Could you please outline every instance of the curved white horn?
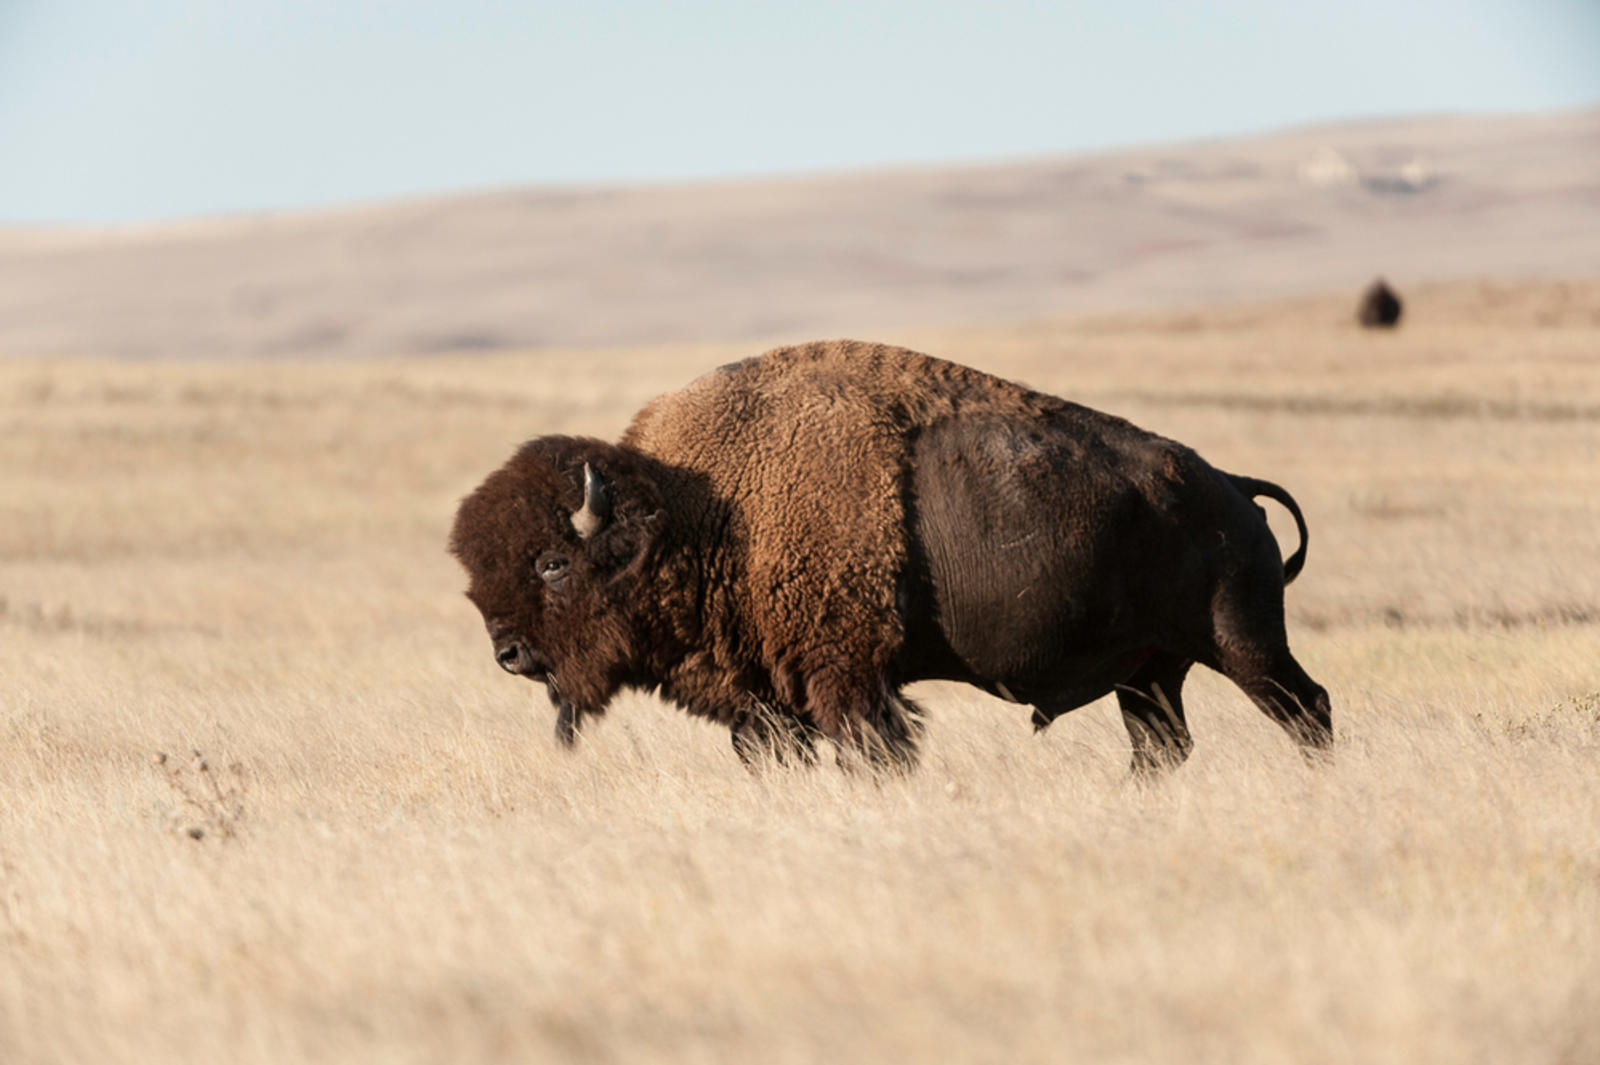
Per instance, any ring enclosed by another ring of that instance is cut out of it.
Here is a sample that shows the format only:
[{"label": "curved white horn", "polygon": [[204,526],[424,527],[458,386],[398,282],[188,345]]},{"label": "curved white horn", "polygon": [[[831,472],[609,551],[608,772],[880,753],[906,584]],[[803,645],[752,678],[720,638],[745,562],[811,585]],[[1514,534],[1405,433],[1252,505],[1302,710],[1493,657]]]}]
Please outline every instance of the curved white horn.
[{"label": "curved white horn", "polygon": [[605,527],[611,516],[610,498],[605,483],[586,461],[584,467],[584,505],[571,518],[572,525],[580,537],[586,540]]}]

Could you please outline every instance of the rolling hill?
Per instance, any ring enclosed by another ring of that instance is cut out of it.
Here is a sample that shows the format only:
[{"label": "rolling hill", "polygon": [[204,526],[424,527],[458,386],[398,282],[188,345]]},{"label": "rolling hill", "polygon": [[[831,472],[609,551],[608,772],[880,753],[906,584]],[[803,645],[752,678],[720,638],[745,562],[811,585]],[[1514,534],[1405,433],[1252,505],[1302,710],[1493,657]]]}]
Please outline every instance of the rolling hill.
[{"label": "rolling hill", "polygon": [[1600,274],[1600,109],[1554,114],[1367,122],[1284,131],[1256,137],[1027,161],[757,180],[631,187],[532,188],[336,210],[243,216],[117,228],[0,228],[0,354],[253,359],[356,357],[458,351],[717,341],[774,342],[843,334],[884,336],[898,328],[1010,321],[1112,309],[1217,303],[1349,289],[1382,272],[1399,284],[1480,276],[1527,278]]}]

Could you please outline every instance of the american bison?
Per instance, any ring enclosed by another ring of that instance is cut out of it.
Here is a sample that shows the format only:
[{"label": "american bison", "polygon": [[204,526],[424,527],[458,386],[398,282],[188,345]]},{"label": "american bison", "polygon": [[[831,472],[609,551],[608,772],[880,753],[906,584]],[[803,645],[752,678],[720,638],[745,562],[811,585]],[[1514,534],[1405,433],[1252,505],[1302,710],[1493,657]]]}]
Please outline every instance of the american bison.
[{"label": "american bison", "polygon": [[[1111,416],[968,368],[899,348],[845,340],[782,348],[716,370],[644,407],[618,443],[554,435],[529,441],[461,503],[450,541],[503,669],[546,685],[564,744],[623,687],[655,691],[692,713],[727,724],[740,757],[815,760],[815,739],[826,736],[846,760],[909,768],[915,759],[921,712],[900,690],[920,679],[960,680],[1014,703],[1031,704],[1035,727],[1115,691],[1140,772],[1180,763],[1191,749],[1180,689],[1196,661],[1225,674],[1312,755],[1332,744],[1329,696],[1292,657],[1284,632],[1283,591],[1305,562],[1307,529],[1299,508],[1281,487],[1215,470],[1190,449]],[[1255,497],[1275,499],[1294,517],[1300,544],[1285,562]]]},{"label": "american bison", "polygon": [[1403,307],[1398,295],[1383,278],[1378,278],[1364,291],[1357,310],[1357,320],[1365,328],[1392,328],[1397,326],[1401,318]]}]

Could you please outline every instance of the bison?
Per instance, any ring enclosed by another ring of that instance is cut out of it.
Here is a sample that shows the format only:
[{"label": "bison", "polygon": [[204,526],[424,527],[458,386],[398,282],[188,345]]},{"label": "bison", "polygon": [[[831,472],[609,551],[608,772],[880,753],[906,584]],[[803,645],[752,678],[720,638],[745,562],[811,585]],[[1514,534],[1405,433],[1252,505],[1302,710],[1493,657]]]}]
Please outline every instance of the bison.
[{"label": "bison", "polygon": [[1357,319],[1360,325],[1368,329],[1393,328],[1399,324],[1403,308],[1398,294],[1380,276],[1364,291],[1357,309]]},{"label": "bison", "polygon": [[[844,762],[910,768],[915,760],[922,714],[901,689],[923,678],[960,681],[1031,708],[1035,729],[1114,691],[1131,738],[1135,773],[1178,765],[1192,749],[1181,696],[1186,673],[1197,661],[1226,675],[1313,757],[1331,745],[1330,699],[1293,658],[1286,639],[1282,593],[1306,559],[1307,527],[1296,502],[1276,484],[1217,471],[1192,450],[1120,419],[951,362],[891,346],[833,340],[788,347],[724,366],[646,405],[617,444],[576,436],[544,436],[526,443],[461,503],[450,538],[501,668],[546,685],[564,744],[623,687],[657,692],[692,713],[727,724],[740,758],[813,761],[819,737],[833,742]],[[1285,562],[1255,497],[1275,499],[1294,517],[1300,544]]]}]

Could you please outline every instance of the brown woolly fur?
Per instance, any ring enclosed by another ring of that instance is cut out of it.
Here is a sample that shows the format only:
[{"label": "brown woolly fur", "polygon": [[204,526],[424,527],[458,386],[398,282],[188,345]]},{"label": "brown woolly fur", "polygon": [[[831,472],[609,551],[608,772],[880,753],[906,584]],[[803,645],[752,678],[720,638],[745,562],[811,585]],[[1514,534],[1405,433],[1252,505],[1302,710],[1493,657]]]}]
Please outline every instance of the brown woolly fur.
[{"label": "brown woolly fur", "polygon": [[[656,689],[691,712],[730,726],[736,750],[748,760],[763,751],[810,760],[817,734],[880,765],[912,764],[921,714],[899,691],[915,679],[958,679],[1033,707],[1036,728],[1115,689],[1133,742],[1136,771],[1182,762],[1191,746],[1180,697],[1185,673],[1197,661],[1223,672],[1310,750],[1331,739],[1327,694],[1295,664],[1283,636],[1282,589],[1304,561],[1306,526],[1293,499],[1274,484],[1219,473],[1189,450],[1118,419],[955,364],[891,346],[832,340],[782,349],[722,367],[646,405],[617,445],[560,435],[531,441],[462,503],[451,539],[503,669],[547,684],[563,743],[623,687]],[[1298,523],[1301,547],[1285,566],[1253,495],[1282,501]]]},{"label": "brown woolly fur", "polygon": [[961,410],[996,409],[1026,415],[1053,401],[973,370],[894,347],[837,341],[786,348],[724,367],[645,407],[623,438],[623,446],[656,455],[677,467],[701,471],[714,505],[699,504],[714,521],[700,529],[699,542],[726,545],[718,587],[729,590],[729,600],[714,617],[725,639],[744,623],[752,630],[736,640],[770,669],[778,697],[793,705],[819,707],[817,725],[830,735],[847,722],[855,692],[871,693],[899,651],[905,635],[895,593],[909,554],[903,499],[916,429]]}]

